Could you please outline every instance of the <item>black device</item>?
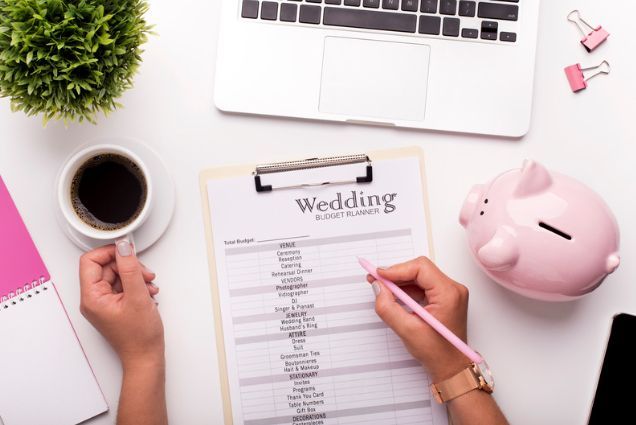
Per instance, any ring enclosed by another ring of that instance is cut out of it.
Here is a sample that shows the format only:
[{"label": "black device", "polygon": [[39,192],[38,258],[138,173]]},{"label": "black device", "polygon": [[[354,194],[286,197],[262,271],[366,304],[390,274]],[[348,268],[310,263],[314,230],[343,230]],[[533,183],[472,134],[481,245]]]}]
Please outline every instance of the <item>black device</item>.
[{"label": "black device", "polygon": [[612,420],[622,420],[629,421],[635,419],[633,384],[636,380],[636,370],[634,350],[636,346],[636,317],[628,314],[619,314],[614,317],[608,344],[588,425],[606,425]]}]

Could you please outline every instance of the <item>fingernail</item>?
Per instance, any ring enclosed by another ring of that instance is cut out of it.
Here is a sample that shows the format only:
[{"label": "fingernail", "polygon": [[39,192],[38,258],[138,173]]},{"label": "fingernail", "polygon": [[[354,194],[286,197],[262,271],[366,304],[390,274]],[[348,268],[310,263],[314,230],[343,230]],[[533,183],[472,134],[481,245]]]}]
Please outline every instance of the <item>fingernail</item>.
[{"label": "fingernail", "polygon": [[143,268],[145,272],[149,273],[150,274],[155,274],[154,272],[145,265],[142,265]]},{"label": "fingernail", "polygon": [[380,285],[377,281],[373,283],[372,286],[373,291],[376,297],[380,294],[381,290],[381,286]]},{"label": "fingernail", "polygon": [[121,240],[116,243],[117,250],[120,256],[125,257],[131,256],[133,252],[132,246],[129,241],[125,240]]},{"label": "fingernail", "polygon": [[150,284],[153,288],[158,289],[160,288],[153,282],[150,283]]},{"label": "fingernail", "polygon": [[387,267],[386,267],[381,266],[376,268],[379,270],[386,271],[387,269]]}]

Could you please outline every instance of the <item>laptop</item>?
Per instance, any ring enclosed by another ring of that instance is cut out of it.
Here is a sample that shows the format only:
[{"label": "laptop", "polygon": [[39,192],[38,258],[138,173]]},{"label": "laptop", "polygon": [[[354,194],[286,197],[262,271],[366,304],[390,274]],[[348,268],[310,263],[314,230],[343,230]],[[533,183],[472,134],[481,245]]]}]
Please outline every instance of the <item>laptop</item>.
[{"label": "laptop", "polygon": [[222,111],[230,112],[371,124],[444,131],[520,137],[527,133],[530,123],[540,0],[223,0],[215,88],[215,104]]}]

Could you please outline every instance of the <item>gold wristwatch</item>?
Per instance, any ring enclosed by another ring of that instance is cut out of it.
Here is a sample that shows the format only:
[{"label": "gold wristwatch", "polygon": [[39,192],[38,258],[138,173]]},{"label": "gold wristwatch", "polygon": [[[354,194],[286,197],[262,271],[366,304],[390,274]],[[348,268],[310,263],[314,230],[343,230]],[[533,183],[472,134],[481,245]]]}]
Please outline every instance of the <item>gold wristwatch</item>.
[{"label": "gold wristwatch", "polygon": [[472,363],[466,368],[452,377],[439,383],[430,385],[433,396],[438,403],[444,403],[476,389],[484,391],[490,394],[494,391],[494,380],[486,361],[479,363]]}]

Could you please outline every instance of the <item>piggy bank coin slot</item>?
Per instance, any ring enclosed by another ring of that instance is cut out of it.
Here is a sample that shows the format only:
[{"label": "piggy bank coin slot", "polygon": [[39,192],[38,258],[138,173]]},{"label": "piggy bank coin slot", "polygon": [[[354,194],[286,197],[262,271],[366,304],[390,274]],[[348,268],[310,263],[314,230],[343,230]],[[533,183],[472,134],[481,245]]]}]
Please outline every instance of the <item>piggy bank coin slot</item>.
[{"label": "piggy bank coin slot", "polygon": [[540,222],[539,225],[540,227],[557,235],[563,238],[568,240],[572,240],[572,236],[562,231],[547,224],[543,222]]}]

